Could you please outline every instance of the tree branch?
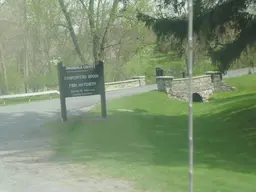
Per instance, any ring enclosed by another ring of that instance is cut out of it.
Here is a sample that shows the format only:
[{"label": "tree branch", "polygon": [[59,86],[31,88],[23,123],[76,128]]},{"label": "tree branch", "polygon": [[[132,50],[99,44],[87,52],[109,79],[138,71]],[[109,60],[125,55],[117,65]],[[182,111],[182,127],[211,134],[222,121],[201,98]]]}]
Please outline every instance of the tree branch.
[{"label": "tree branch", "polygon": [[74,45],[76,51],[82,63],[86,63],[85,59],[82,53],[75,33],[74,30],[70,16],[66,9],[65,4],[64,6],[64,1],[62,0],[58,0],[59,3],[63,13],[66,19],[68,26],[69,31]]},{"label": "tree branch", "polygon": [[113,21],[114,21],[116,13],[118,6],[118,4],[119,0],[114,0],[110,14],[110,16],[104,31],[103,33],[101,42],[100,47],[100,52],[99,54],[101,55],[99,55],[101,58],[104,51],[104,46],[106,39],[107,34],[110,26]]},{"label": "tree branch", "polygon": [[79,1],[82,5],[82,7],[86,10],[84,11],[88,12],[88,10],[83,0],[79,0]]}]

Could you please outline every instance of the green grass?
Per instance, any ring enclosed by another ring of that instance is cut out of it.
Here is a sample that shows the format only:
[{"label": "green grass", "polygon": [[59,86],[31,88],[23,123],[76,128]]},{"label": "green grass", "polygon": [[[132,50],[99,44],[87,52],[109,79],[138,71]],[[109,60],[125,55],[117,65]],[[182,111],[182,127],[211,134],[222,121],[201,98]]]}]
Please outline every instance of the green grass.
[{"label": "green grass", "polygon": [[[185,102],[169,99],[164,93],[154,92],[119,99],[108,103],[108,118],[102,121],[94,117],[99,115],[99,106],[92,110],[88,117],[77,117],[64,124],[57,123],[49,124],[58,134],[55,139],[56,155],[71,158],[74,162],[87,164],[87,170],[98,171],[104,176],[129,180],[134,182],[137,189],[153,192],[183,192],[188,190],[188,106]],[[256,75],[251,75],[226,80],[239,90],[231,93],[217,93],[209,103],[194,103],[194,122],[195,192],[250,192],[255,191],[256,171],[256,94]]]},{"label": "green grass", "polygon": [[225,81],[230,84],[234,86],[241,91],[245,91],[246,92],[251,91],[255,91],[256,88],[255,83],[255,74],[253,75],[247,75],[242,77],[236,78],[226,79]]},{"label": "green grass", "polygon": [[[124,71],[129,75],[127,76],[141,75],[145,75],[147,80],[147,84],[155,83],[155,71],[156,67],[159,67],[165,70],[165,74],[167,74],[168,70],[173,70],[177,72],[172,74],[172,75],[176,77],[180,77],[182,76],[182,72],[186,71],[185,58],[179,58],[175,52],[163,53],[156,52],[154,49],[156,45],[152,45],[146,47],[135,55],[130,61],[126,63],[124,67]],[[210,65],[210,61],[208,60],[201,60],[203,61],[195,63],[193,74],[196,75],[201,75],[205,73],[205,71],[212,70],[214,69],[214,67]]]},{"label": "green grass", "polygon": [[43,95],[30,97],[30,101],[29,102],[29,97],[12,98],[10,99],[0,99],[0,106],[10,105],[23,104],[21,103],[35,102],[39,101],[52,99],[57,98],[59,98],[59,95],[57,94],[53,94],[49,95]]}]

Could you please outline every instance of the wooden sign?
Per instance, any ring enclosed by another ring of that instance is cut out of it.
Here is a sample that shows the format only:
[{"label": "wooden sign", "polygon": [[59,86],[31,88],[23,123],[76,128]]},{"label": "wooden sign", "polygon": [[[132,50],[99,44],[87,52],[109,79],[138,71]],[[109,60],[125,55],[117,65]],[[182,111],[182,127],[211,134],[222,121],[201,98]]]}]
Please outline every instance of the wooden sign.
[{"label": "wooden sign", "polygon": [[93,65],[87,65],[67,67],[63,66],[62,62],[59,63],[58,66],[59,88],[61,105],[61,116],[63,121],[67,121],[66,98],[71,97],[76,97],[94,95],[101,95],[101,103],[102,117],[104,118],[107,116],[106,111],[106,100],[105,93],[104,70],[104,64],[101,60],[97,64]]}]

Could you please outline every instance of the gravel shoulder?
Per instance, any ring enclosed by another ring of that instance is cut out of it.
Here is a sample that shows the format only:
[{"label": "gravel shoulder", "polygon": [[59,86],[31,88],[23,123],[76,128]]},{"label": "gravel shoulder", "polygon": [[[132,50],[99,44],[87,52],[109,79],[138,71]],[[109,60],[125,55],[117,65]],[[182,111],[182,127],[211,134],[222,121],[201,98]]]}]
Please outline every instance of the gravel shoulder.
[{"label": "gravel shoulder", "polygon": [[52,158],[54,154],[53,150],[51,148],[51,142],[52,132],[48,129],[43,129],[41,125],[48,119],[52,118],[54,113],[50,114],[42,114],[27,112],[23,113],[13,113],[6,115],[1,114],[1,122],[3,122],[0,127],[1,132],[0,141],[0,192],[30,192],[39,191],[58,192],[67,192],[84,191],[93,192],[100,191],[127,192],[132,191],[132,185],[126,182],[93,177],[86,173],[81,174],[81,170],[87,170],[83,167],[69,163],[60,161]]}]

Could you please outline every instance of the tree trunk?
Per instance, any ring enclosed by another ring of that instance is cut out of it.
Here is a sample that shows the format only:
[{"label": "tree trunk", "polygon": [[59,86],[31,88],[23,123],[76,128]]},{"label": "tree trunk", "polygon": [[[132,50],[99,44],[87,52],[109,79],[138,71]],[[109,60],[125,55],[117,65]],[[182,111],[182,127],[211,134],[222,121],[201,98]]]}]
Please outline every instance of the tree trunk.
[{"label": "tree trunk", "polygon": [[[98,51],[99,47],[100,39],[98,32],[98,31],[95,20],[95,8],[94,4],[95,2],[94,0],[90,0],[89,3],[89,7],[88,11],[86,8],[88,15],[89,23],[91,31],[93,45],[92,52],[95,64],[99,59],[98,56]],[[83,3],[83,5],[85,9],[85,5]]]},{"label": "tree trunk", "polygon": [[102,37],[99,47],[99,51],[98,55],[99,59],[103,60],[104,59],[105,47],[106,42],[107,38],[107,36],[109,29],[114,22],[115,20],[118,8],[118,6],[119,0],[114,0],[111,10],[109,19],[106,26],[105,25],[105,29],[102,35]]},{"label": "tree trunk", "polygon": [[24,0],[24,79],[25,93],[29,92],[28,91],[28,78],[29,74],[28,57],[27,50],[28,44],[27,39],[28,31],[27,14],[27,0]]},{"label": "tree trunk", "polygon": [[68,26],[69,31],[74,45],[76,51],[82,63],[85,64],[86,62],[79,45],[78,42],[73,26],[69,13],[68,13],[63,0],[58,0],[59,4],[66,19]]},{"label": "tree trunk", "polygon": [[2,69],[4,86],[3,90],[3,94],[8,94],[8,84],[7,71],[5,62],[4,57],[3,48],[1,44],[0,45],[0,57],[1,69]]},{"label": "tree trunk", "polygon": [[[103,32],[104,33],[100,34],[99,27],[99,18],[100,20],[99,13],[99,6],[103,3],[100,1],[98,1],[98,5],[97,10],[95,10],[95,0],[90,0],[89,2],[89,6],[88,10],[87,8],[82,0],[80,0],[80,1],[83,6],[83,7],[88,14],[89,23],[91,31],[92,36],[92,40],[93,44],[92,53],[94,58],[94,62],[97,62],[98,60],[102,60],[104,59],[105,45],[108,32],[111,25],[114,22],[116,15],[119,0],[114,0],[113,4],[111,9],[110,16],[107,22]],[[96,11],[96,15],[95,12],[95,11]],[[96,21],[95,19],[96,17]]]}]

